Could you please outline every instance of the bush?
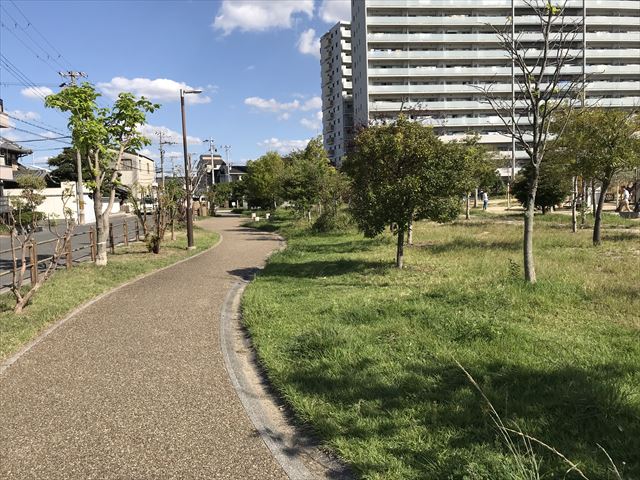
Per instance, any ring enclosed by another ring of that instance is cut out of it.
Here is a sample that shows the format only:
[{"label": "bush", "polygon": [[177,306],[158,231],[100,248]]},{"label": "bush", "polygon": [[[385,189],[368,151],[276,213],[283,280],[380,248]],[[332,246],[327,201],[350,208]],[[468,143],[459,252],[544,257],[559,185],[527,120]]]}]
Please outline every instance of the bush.
[{"label": "bush", "polygon": [[353,225],[353,220],[349,213],[344,211],[339,211],[327,210],[318,217],[312,226],[312,231],[318,233],[339,232],[349,230]]}]

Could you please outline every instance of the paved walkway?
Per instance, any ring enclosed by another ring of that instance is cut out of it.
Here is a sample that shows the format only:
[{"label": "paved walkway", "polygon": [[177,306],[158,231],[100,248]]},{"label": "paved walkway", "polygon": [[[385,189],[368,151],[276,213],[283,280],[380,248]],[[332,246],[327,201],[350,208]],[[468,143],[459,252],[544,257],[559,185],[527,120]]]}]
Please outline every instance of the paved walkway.
[{"label": "paved walkway", "polygon": [[0,375],[0,479],[280,479],[286,477],[252,426],[228,378],[220,349],[219,314],[228,289],[240,277],[247,278],[278,244],[271,236],[239,227],[241,219],[229,217],[204,220],[198,224],[220,231],[224,242],[211,251],[139,281],[100,300],[60,327]]}]

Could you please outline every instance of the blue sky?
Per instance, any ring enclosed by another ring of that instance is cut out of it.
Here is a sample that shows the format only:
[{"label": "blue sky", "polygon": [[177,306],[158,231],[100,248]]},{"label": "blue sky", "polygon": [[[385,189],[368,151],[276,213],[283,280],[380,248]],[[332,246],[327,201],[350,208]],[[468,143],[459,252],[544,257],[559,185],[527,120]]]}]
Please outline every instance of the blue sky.
[{"label": "blue sky", "polygon": [[[205,92],[188,102],[187,128],[190,139],[189,151],[198,155],[208,148],[202,141],[213,136],[216,145],[231,145],[231,162],[244,163],[273,148],[282,152],[304,145],[305,141],[321,132],[320,75],[318,38],[338,20],[349,17],[349,0],[232,0],[210,1],[39,1],[1,0],[0,50],[6,63],[0,63],[0,95],[7,113],[24,121],[11,120],[16,127],[38,134],[15,130],[3,131],[4,136],[18,140],[55,136],[52,131],[67,132],[65,115],[44,108],[41,94],[59,90],[58,85],[63,81],[56,72],[71,69],[85,72],[103,94],[101,103],[108,105],[119,91],[131,91],[162,104],[162,108],[150,116],[143,131],[150,133],[161,130],[170,135],[181,130],[178,90],[182,87],[202,88]],[[23,162],[42,166],[62,143],[51,141],[24,143],[36,152]],[[166,146],[169,156],[181,159],[181,144]],[[158,145],[155,137],[146,154],[157,157]],[[36,85],[37,89],[29,88],[29,81]]]}]

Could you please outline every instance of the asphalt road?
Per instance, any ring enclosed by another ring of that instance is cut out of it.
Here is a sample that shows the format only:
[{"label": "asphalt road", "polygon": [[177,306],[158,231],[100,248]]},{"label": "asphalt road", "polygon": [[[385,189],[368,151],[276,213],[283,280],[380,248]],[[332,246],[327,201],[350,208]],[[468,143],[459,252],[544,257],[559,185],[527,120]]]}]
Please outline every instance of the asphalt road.
[{"label": "asphalt road", "polygon": [[223,236],[222,244],[206,253],[137,281],[97,301],[64,323],[3,372],[0,378],[0,479],[33,479],[247,479],[266,480],[287,478],[252,425],[229,379],[220,346],[220,311],[229,290],[238,280],[250,278],[279,243],[273,236],[240,227],[241,218],[223,217],[201,220],[199,227],[217,229]]},{"label": "asphalt road", "polygon": [[[72,249],[75,251],[72,253],[73,261],[78,262],[90,260],[90,240],[89,231],[95,224],[88,224],[76,227],[72,241]],[[0,236],[0,291],[5,289],[11,284],[12,256],[10,250],[10,238],[7,236]],[[126,222],[128,226],[128,236],[130,240],[134,240],[136,235],[135,227],[138,222],[136,216],[118,214],[112,216],[111,221],[113,225],[114,239],[116,245],[124,242],[124,231],[123,224]],[[37,251],[39,261],[49,258],[53,254],[55,242],[49,242],[38,246]],[[42,232],[36,232],[36,238],[39,244],[57,238],[45,227]],[[62,259],[60,267],[65,267],[66,259]],[[46,267],[43,263],[40,267],[40,271]],[[18,265],[22,265],[19,260]]]}]

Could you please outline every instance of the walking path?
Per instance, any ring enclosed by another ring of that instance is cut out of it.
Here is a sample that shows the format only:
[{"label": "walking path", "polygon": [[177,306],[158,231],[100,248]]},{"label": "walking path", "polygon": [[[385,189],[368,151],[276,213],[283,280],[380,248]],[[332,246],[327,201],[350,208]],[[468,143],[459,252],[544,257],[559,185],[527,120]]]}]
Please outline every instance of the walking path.
[{"label": "walking path", "polygon": [[224,217],[204,220],[199,224],[222,233],[223,241],[217,248],[136,282],[103,298],[82,311],[54,331],[0,375],[0,479],[279,479],[287,477],[267,448],[247,416],[229,379],[220,349],[219,314],[228,291],[239,278],[247,279],[279,243],[273,236],[241,228],[239,218]]}]

